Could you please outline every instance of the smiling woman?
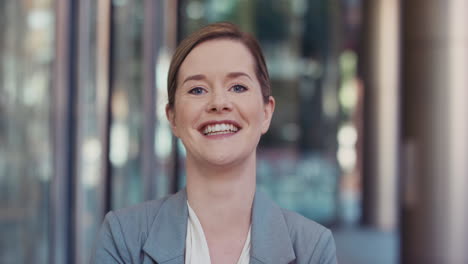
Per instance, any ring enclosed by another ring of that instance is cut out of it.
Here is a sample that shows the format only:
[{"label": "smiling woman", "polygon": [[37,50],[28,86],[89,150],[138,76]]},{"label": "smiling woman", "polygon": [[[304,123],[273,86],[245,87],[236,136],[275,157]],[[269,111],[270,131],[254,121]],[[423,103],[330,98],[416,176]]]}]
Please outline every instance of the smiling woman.
[{"label": "smiling woman", "polygon": [[216,263],[336,263],[334,240],[329,230],[293,212],[280,208],[256,188],[256,149],[261,136],[268,131],[275,105],[271,92],[266,64],[257,41],[248,34],[240,31],[235,25],[227,23],[216,23],[203,28],[189,36],[177,49],[171,63],[168,80],[169,101],[165,111],[173,132],[181,140],[187,150],[186,163],[187,186],[179,192],[161,200],[147,202],[141,205],[108,213],[101,229],[93,259],[95,263]]},{"label": "smiling woman", "polygon": [[[211,169],[205,170],[205,166],[226,166],[230,168],[221,174],[239,175],[239,171],[233,169],[233,164],[240,164],[246,160],[255,161],[255,150],[261,135],[267,131],[269,126],[274,107],[274,99],[270,95],[266,103],[262,100],[262,92],[255,73],[255,63],[247,47],[240,42],[229,39],[215,39],[206,41],[194,48],[187,56],[179,68],[177,79],[179,84],[175,92],[175,102],[167,107],[167,114],[172,126],[173,133],[182,140],[187,151],[187,168],[194,168],[187,171],[203,169],[204,173],[208,171],[218,172]],[[205,128],[215,133],[204,134]],[[253,173],[255,170],[254,162],[251,162]],[[233,130],[227,130],[228,126],[233,126]],[[191,176],[188,182],[195,178]],[[244,170],[245,166],[240,167]]]}]

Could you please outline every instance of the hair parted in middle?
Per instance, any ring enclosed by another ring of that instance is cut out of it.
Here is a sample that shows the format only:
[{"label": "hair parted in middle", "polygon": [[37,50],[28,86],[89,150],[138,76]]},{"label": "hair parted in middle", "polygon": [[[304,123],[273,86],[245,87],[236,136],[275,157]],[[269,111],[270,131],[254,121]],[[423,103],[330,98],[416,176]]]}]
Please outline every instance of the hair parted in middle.
[{"label": "hair parted in middle", "polygon": [[259,81],[264,102],[267,103],[271,94],[270,80],[265,60],[258,41],[251,35],[249,33],[243,32],[234,24],[227,22],[220,22],[216,23],[210,24],[196,31],[183,40],[178,46],[172,58],[169,70],[167,86],[168,98],[168,106],[173,109],[175,101],[175,94],[177,87],[177,78],[179,70],[183,62],[190,52],[198,45],[206,41],[217,39],[228,39],[238,41],[246,46],[254,59],[256,76]]}]

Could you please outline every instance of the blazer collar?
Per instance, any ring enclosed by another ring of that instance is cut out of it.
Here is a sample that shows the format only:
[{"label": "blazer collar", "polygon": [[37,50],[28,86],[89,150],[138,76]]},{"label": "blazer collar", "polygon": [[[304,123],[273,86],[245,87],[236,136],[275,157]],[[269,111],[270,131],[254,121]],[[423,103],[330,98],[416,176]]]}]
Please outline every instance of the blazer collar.
[{"label": "blazer collar", "polygon": [[[288,263],[292,261],[296,258],[294,252],[287,225],[283,213],[279,207],[264,194],[260,191],[256,191],[253,206],[252,219],[250,263]],[[187,223],[188,219],[187,196],[185,188],[177,193],[169,197],[162,205],[150,228],[148,238],[143,246],[143,250],[156,261],[161,264],[169,264],[184,263]]]},{"label": "blazer collar", "polygon": [[150,227],[148,237],[143,247],[144,251],[159,264],[174,264],[178,263],[183,264],[184,260],[186,237],[186,233],[188,217],[187,197],[185,189],[184,189],[168,197],[167,200],[162,203],[158,213]]},{"label": "blazer collar", "polygon": [[252,215],[251,258],[251,263],[256,262],[272,264],[279,263],[283,264],[288,263],[296,259],[288,228],[282,210],[266,195],[262,192],[257,190],[255,195]]}]

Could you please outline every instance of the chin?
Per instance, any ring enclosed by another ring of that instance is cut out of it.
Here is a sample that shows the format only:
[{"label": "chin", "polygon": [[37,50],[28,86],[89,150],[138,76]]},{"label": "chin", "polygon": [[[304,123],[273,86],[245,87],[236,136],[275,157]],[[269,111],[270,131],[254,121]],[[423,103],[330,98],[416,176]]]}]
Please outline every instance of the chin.
[{"label": "chin", "polygon": [[218,155],[210,155],[210,157],[206,157],[206,161],[210,164],[221,167],[224,166],[228,167],[233,164],[237,163],[238,158],[234,157],[233,155],[228,153],[227,155],[220,154]]},{"label": "chin", "polygon": [[211,152],[209,156],[205,157],[205,159],[208,163],[217,167],[230,167],[241,163],[246,161],[249,157],[253,156],[248,153],[235,153],[231,152],[215,153]]}]

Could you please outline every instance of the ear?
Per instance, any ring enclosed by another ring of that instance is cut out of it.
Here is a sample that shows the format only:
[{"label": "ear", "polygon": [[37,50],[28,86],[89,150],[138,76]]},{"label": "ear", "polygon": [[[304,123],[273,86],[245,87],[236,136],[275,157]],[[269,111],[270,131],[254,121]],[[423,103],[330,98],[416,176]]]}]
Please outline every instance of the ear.
[{"label": "ear", "polygon": [[271,122],[272,116],[274,112],[275,106],[275,101],[273,97],[274,96],[269,96],[268,102],[266,103],[264,103],[264,119],[262,123],[262,134],[265,134],[268,130]]},{"label": "ear", "polygon": [[166,113],[167,120],[169,121],[171,128],[172,131],[175,136],[178,137],[176,124],[175,123],[175,113],[173,107],[169,107],[171,106],[168,104],[167,104],[165,109]]}]

